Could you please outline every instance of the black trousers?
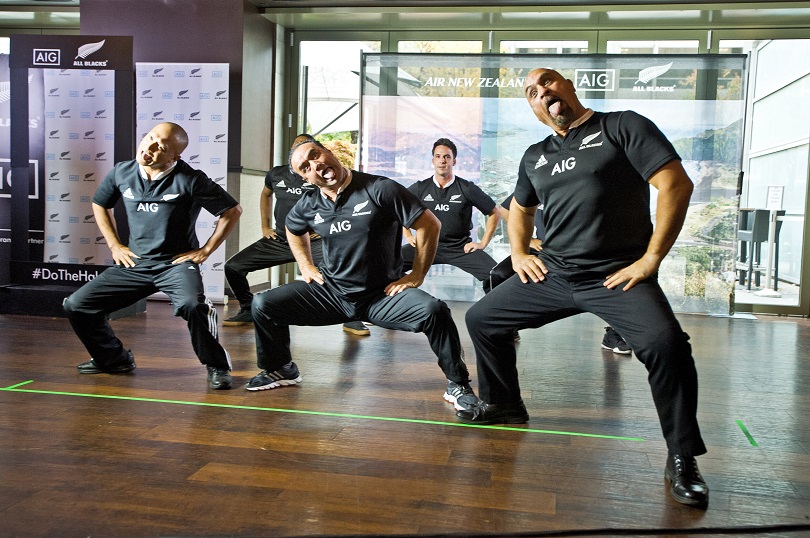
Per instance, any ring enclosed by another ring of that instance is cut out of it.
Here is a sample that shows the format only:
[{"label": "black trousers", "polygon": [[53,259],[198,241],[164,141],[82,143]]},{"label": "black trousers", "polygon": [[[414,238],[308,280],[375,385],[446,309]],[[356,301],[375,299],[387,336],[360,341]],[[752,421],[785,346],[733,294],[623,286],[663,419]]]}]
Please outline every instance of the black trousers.
[{"label": "black trousers", "polygon": [[126,307],[158,291],[164,292],[172,302],[175,316],[179,316],[187,321],[193,348],[200,361],[204,365],[231,369],[230,357],[218,340],[217,311],[205,296],[202,278],[197,264],[187,262],[178,264],[165,263],[157,265],[128,268],[117,266],[110,267],[65,299],[63,306],[71,325],[93,359],[99,364],[108,364],[126,356],[127,352],[122,343],[115,335],[108,321],[107,314]]},{"label": "black trousers", "polygon": [[498,404],[517,402],[521,399],[513,330],[540,327],[557,320],[584,312],[590,312],[600,317],[619,332],[648,370],[648,379],[664,436],[670,452],[694,457],[706,452],[696,418],[698,393],[697,374],[688,335],[683,331],[656,279],[652,278],[639,283],[627,291],[605,288],[602,279],[572,282],[550,272],[540,283],[522,283],[516,274],[495,288],[469,309],[466,315],[466,324],[476,352],[479,384],[479,397],[486,402]]},{"label": "black trousers", "polygon": [[[491,269],[489,279],[490,290],[494,288],[515,274],[512,264],[511,255],[508,256]],[[538,255],[539,251],[530,249],[530,254]]]},{"label": "black trousers", "polygon": [[[440,264],[446,264],[454,266],[473,275],[477,280],[481,281],[485,292],[489,292],[490,288],[490,272],[496,265],[496,261],[488,254],[482,250],[478,250],[468,253],[464,252],[463,247],[453,248],[444,247],[440,245],[437,250],[433,265]],[[411,271],[415,253],[415,248],[407,243],[402,248],[402,254],[404,262],[403,269],[404,272]]]},{"label": "black trousers", "polygon": [[367,320],[382,328],[425,333],[432,349],[437,356],[439,366],[449,380],[459,383],[469,383],[469,373],[464,360],[458,332],[449,308],[445,303],[417,288],[411,288],[391,297],[381,292],[365,300],[353,302],[345,299],[332,292],[325,285],[296,281],[277,288],[259,293],[254,298],[252,305],[257,352],[257,364],[259,368],[270,371],[275,370],[291,361],[289,325],[308,326],[319,326],[343,323],[354,320]]},{"label": "black trousers", "polygon": [[[276,239],[264,237],[238,252],[225,262],[224,269],[225,276],[230,288],[240,305],[240,309],[250,310],[253,297],[247,277],[248,273],[296,261],[286,240],[280,237]],[[316,266],[321,264],[323,257],[320,237],[310,241],[313,259]]]}]

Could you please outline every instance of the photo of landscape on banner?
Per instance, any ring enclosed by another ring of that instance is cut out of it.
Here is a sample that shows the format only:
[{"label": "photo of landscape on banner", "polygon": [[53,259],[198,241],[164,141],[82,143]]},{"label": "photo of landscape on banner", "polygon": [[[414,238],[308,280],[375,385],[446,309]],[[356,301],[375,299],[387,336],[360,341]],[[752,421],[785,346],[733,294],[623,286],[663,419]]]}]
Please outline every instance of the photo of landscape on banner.
[{"label": "photo of landscape on banner", "polygon": [[[363,54],[360,74],[362,83],[359,168],[365,172],[387,176],[407,186],[432,175],[431,152],[433,142],[442,136],[452,139],[459,149],[454,173],[477,184],[499,204],[512,192],[524,150],[553,132],[537,120],[523,95],[523,83],[528,72],[538,67],[553,68],[572,81],[583,105],[597,111],[633,110],[653,120],[674,145],[695,188],[682,232],[660,269],[659,280],[675,311],[727,315],[733,308],[736,221],[743,142],[747,56],[740,55],[596,55]],[[510,254],[505,225],[501,224],[488,249],[497,261]],[[652,219],[654,223],[657,190],[650,186]],[[478,223],[479,235],[483,230],[483,222]]]}]

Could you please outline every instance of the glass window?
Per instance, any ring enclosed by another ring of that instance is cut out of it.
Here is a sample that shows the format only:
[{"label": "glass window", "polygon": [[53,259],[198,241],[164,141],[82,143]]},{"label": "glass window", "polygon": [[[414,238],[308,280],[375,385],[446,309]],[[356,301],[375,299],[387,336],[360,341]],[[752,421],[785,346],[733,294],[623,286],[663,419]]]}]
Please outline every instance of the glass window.
[{"label": "glass window", "polygon": [[[757,71],[755,81],[754,94],[756,100],[786,85],[800,77],[810,72],[810,40],[776,40],[768,43],[758,50]],[[806,103],[807,92],[805,98],[794,103]]]},{"label": "glass window", "polygon": [[501,41],[500,46],[500,52],[506,54],[581,54],[588,53],[588,41]]},{"label": "glass window", "polygon": [[718,53],[723,54],[747,54],[751,52],[758,41],[754,40],[719,40]]},{"label": "glass window", "polygon": [[810,95],[810,73],[800,80],[790,84],[783,88],[754,103],[752,119],[754,128],[751,135],[750,151],[754,153],[788,144],[806,140],[810,134],[810,107],[799,105],[805,103]]},{"label": "glass window", "polygon": [[699,51],[699,40],[677,40],[655,41],[647,41],[613,40],[607,42],[607,54],[697,54]]},{"label": "glass window", "polygon": [[9,54],[10,52],[10,39],[7,37],[0,37],[0,54]]},{"label": "glass window", "polygon": [[302,109],[303,130],[316,136],[330,147],[346,166],[353,167],[356,154],[360,117],[359,104],[360,92],[359,75],[362,52],[380,52],[380,43],[375,41],[301,41],[300,49],[301,80],[305,98]]},{"label": "glass window", "polygon": [[483,47],[481,40],[467,41],[398,41],[398,52],[403,53],[482,53]]}]

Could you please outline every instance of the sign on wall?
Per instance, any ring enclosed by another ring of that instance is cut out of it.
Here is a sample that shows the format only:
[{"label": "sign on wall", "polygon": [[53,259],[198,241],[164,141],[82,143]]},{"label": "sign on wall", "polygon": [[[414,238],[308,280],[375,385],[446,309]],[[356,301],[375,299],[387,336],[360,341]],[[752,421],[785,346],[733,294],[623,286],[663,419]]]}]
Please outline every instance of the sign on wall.
[{"label": "sign on wall", "polygon": [[110,252],[95,222],[90,202],[99,183],[113,166],[115,123],[114,119],[115,75],[113,71],[89,69],[44,69],[44,125],[45,181],[46,191],[44,209],[44,261],[54,263],[94,264],[109,265],[113,263]]},{"label": "sign on wall", "polygon": [[[407,185],[433,174],[429,151],[437,137],[450,137],[459,148],[456,173],[475,182],[499,203],[513,191],[524,149],[551,134],[551,130],[535,118],[523,95],[523,83],[528,72],[537,67],[554,68],[573,82],[583,105],[601,111],[633,110],[653,120],[675,146],[695,187],[686,222],[673,250],[661,266],[659,279],[676,311],[728,314],[733,286],[736,239],[734,235],[738,205],[737,184],[741,166],[746,70],[745,55],[571,55],[363,54],[361,70],[362,88],[360,143],[360,167],[367,172],[388,176]],[[509,252],[507,234],[499,233],[491,243],[494,258],[503,259]],[[654,216],[656,193],[651,187],[651,208]]]},{"label": "sign on wall", "polygon": [[95,274],[99,269],[67,270],[70,265],[102,266],[111,263],[109,251],[94,222],[91,203],[97,184],[117,161],[131,158],[133,126],[132,85],[132,38],[123,36],[23,35],[12,35],[7,70],[1,70],[9,84],[0,83],[0,107],[6,107],[3,97],[10,97],[7,121],[2,125],[1,147],[8,152],[10,163],[4,163],[3,181],[0,190],[1,237],[4,248],[0,252],[0,281],[45,286],[77,286],[84,282],[73,278],[74,274]]},{"label": "sign on wall", "polygon": [[[202,171],[223,188],[227,188],[228,112],[229,90],[229,63],[182,64],[178,63],[136,63],[136,139],[140,139],[158,123],[169,121],[181,125],[189,134],[189,145],[181,157],[189,165]],[[223,302],[225,295],[224,265],[225,257],[224,243],[200,266],[207,297],[216,302]],[[213,232],[217,219],[203,209],[197,221],[197,233],[200,244],[204,244]]]}]

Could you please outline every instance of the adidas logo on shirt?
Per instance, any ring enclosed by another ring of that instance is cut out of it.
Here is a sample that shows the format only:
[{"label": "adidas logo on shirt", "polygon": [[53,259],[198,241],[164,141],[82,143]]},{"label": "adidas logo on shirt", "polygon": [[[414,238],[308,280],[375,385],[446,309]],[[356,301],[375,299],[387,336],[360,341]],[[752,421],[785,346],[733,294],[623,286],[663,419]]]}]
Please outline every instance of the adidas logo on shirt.
[{"label": "adidas logo on shirt", "polygon": [[430,202],[434,201],[434,199],[431,194],[427,194],[424,199],[424,201],[426,201]]},{"label": "adidas logo on shirt", "polygon": [[127,188],[125,192],[123,193],[123,197],[126,198],[130,199],[134,199],[134,196],[132,192],[131,188]]},{"label": "adidas logo on shirt", "polygon": [[314,222],[315,224],[319,224],[324,222],[324,219],[319,215],[321,214],[317,213],[316,214],[314,218]]},{"label": "adidas logo on shirt", "polygon": [[276,184],[276,187],[279,188],[286,188],[286,186],[283,180],[280,181],[280,182]]},{"label": "adidas logo on shirt", "polygon": [[534,169],[536,169],[545,165],[549,163],[548,162],[544,155],[541,155],[537,162],[536,163]]}]

